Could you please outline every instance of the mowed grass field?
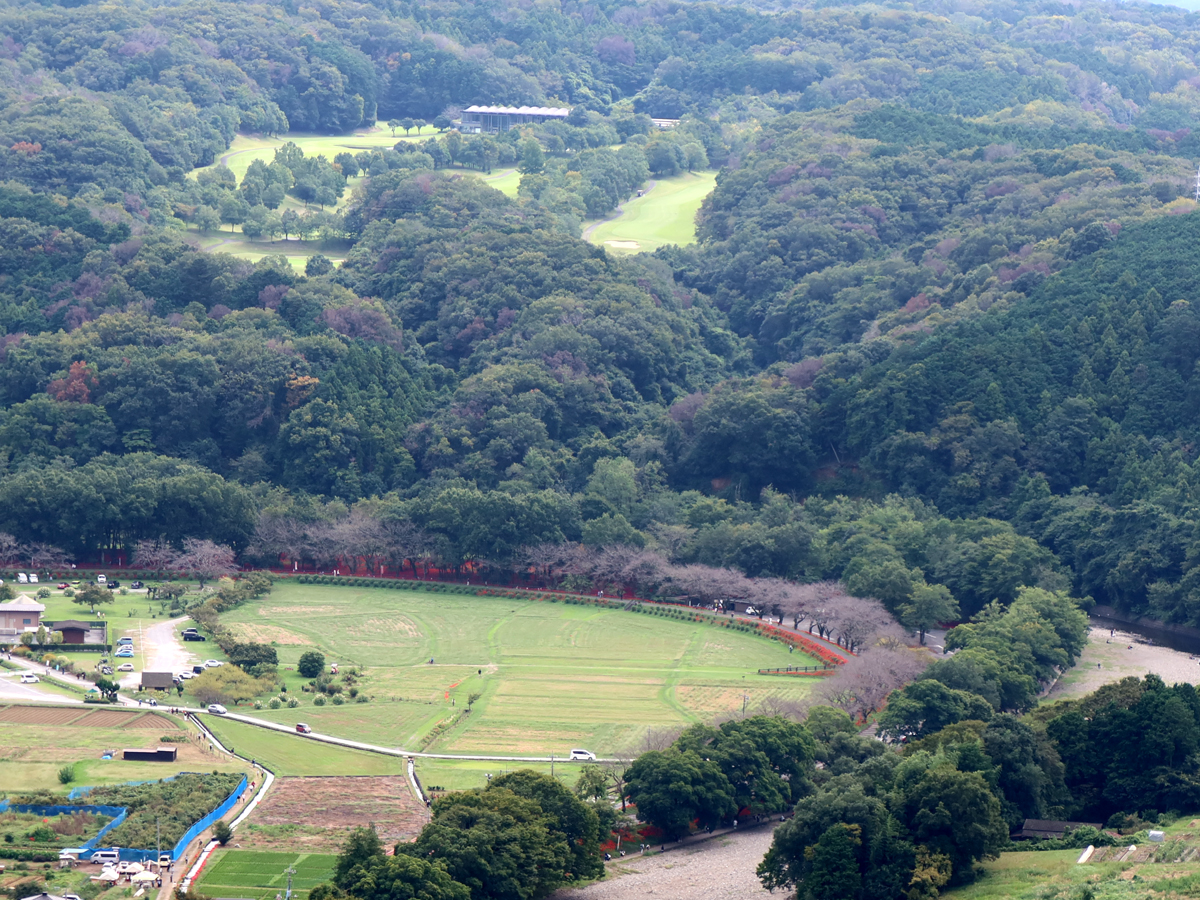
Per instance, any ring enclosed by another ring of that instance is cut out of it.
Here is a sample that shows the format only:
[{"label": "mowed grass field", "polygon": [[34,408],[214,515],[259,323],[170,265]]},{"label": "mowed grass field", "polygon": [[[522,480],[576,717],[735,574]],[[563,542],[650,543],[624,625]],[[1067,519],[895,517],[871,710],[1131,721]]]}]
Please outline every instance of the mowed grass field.
[{"label": "mowed grass field", "polygon": [[[226,748],[245,758],[261,762],[278,776],[334,776],[349,775],[372,776],[405,774],[404,758],[346,748],[298,736],[286,734],[214,716],[205,716],[204,721]],[[288,710],[294,720],[300,721],[313,720],[306,710]],[[360,735],[359,739],[371,743],[369,736]],[[244,708],[236,711],[246,712]]]},{"label": "mowed grass field", "polygon": [[[10,714],[0,727],[0,791],[66,790],[56,775],[63,765],[75,765],[75,780],[68,786],[99,785],[157,779],[185,771],[246,771],[249,767],[227,757],[207,752],[197,740],[177,743],[178,757],[175,763],[127,762],[120,759],[120,750],[129,747],[158,746],[163,735],[187,732],[194,736],[195,728],[185,728],[182,719],[162,717],[167,724],[160,727],[78,727],[46,724],[38,721],[14,722]],[[50,710],[60,719],[72,711],[82,714],[102,707],[58,707]],[[101,757],[108,750],[116,751],[116,758],[104,761]]]},{"label": "mowed grass field", "polygon": [[[288,581],[278,583],[269,597],[222,616],[240,639],[274,643],[290,695],[302,699],[301,708],[252,713],[282,723],[305,722],[326,733],[409,750],[490,755],[564,755],[577,746],[604,755],[635,748],[647,728],[687,724],[758,706],[766,698],[800,699],[812,688],[807,679],[758,676],[757,668],[812,664],[809,658],[773,641],[711,625],[586,606],[528,600],[417,593],[388,589],[303,585]],[[358,687],[372,702],[314,707],[294,668],[302,652],[316,648],[331,662],[364,669]],[[481,695],[468,716],[465,709],[472,694]]]},{"label": "mowed grass field", "polygon": [[695,216],[703,201],[715,188],[716,172],[693,172],[656,180],[643,197],[630,199],[623,204],[622,211],[616,218],[599,223],[585,231],[586,239],[618,252],[650,252],[669,244],[687,245],[695,241]]},{"label": "mowed grass field", "polygon": [[311,889],[331,879],[336,858],[335,854],[299,853],[223,849],[217,851],[204,868],[194,890],[203,895],[224,898],[245,898],[249,900],[272,900],[277,895],[285,895],[288,884],[288,867],[294,868],[295,873],[292,877],[292,897],[306,898]]}]

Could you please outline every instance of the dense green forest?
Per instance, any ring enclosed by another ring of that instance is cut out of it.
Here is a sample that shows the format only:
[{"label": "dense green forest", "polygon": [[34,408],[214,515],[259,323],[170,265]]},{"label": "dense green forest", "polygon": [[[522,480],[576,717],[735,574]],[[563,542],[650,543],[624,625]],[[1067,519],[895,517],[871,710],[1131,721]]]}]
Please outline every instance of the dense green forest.
[{"label": "dense green forest", "polygon": [[[236,2],[5,3],[0,13],[0,529],[84,559],[146,541],[218,540],[260,563],[307,556],[276,539],[282,526],[311,530],[366,518],[420,529],[437,561],[522,568],[533,544],[647,547],[676,564],[700,562],[802,581],[837,580],[896,611],[935,608],[968,617],[1027,588],[1066,593],[1177,621],[1200,622],[1195,478],[1200,321],[1191,303],[1200,225],[1191,196],[1200,106],[1200,17],[1174,8],[1002,0],[843,5],[586,2],[473,4]],[[622,258],[580,240],[581,222],[608,212],[650,178],[701,168],[720,169],[692,245]],[[439,134],[328,160],[289,144],[239,177],[214,163],[236,134],[341,133],[376,124],[436,124]],[[317,234],[352,246],[340,268],[315,255],[303,274],[272,256],[255,264],[197,250],[193,235],[226,224],[252,234]],[[459,135],[452,122],[468,103],[570,105],[567,120],[486,136]],[[519,166],[520,191],[511,199],[464,172]],[[675,129],[654,129],[650,116],[682,119]]]}]

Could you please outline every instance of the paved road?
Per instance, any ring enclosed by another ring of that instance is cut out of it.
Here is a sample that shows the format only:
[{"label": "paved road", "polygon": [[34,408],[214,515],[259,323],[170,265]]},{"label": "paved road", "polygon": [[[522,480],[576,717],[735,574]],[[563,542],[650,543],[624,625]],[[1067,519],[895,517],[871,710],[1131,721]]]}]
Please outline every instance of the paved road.
[{"label": "paved road", "polygon": [[18,671],[5,670],[0,672],[0,700],[13,701],[67,703],[77,702],[75,699],[45,690],[38,684],[21,684],[19,680],[22,672]]},{"label": "paved road", "polygon": [[[199,661],[194,654],[189,652],[178,638],[175,632],[176,626],[189,619],[185,616],[159,622],[132,635],[138,648],[142,671],[179,673],[185,669],[190,669],[194,663]],[[131,673],[121,678],[120,683],[123,688],[135,691],[140,684],[140,673]]]}]

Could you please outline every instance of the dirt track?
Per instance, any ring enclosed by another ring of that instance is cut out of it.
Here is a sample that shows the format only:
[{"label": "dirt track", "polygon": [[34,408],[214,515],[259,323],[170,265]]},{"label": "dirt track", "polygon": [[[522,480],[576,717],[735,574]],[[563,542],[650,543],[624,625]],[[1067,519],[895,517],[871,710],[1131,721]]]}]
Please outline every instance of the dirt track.
[{"label": "dirt track", "polygon": [[558,891],[552,900],[627,900],[632,897],[650,894],[673,900],[745,900],[772,896],[762,885],[754,872],[771,844],[773,830],[764,827],[742,834],[724,836],[683,849],[640,857],[628,857],[610,862],[606,880],[579,889]]}]

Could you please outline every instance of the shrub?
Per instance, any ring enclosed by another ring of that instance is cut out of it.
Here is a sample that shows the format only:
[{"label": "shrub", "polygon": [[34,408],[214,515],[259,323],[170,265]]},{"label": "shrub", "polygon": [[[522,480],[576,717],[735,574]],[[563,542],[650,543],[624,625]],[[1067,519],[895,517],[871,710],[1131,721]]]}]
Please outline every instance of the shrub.
[{"label": "shrub", "polygon": [[223,820],[220,820],[214,824],[213,832],[213,836],[223,847],[232,837],[233,833],[228,823]]},{"label": "shrub", "polygon": [[320,653],[316,651],[306,651],[300,658],[297,664],[297,670],[300,675],[307,678],[315,678],[321,675],[324,670],[325,662],[325,657]]},{"label": "shrub", "polygon": [[357,695],[356,702],[359,703],[364,703],[368,702],[368,698],[366,694],[361,693]]},{"label": "shrub", "polygon": [[256,700],[253,705],[253,709],[258,710],[263,710],[263,704],[261,700]]},{"label": "shrub", "polygon": [[345,701],[344,697],[340,694],[336,694],[332,697],[332,701],[334,705],[343,705]]},{"label": "shrub", "polygon": [[58,770],[57,776],[60,783],[64,785],[70,784],[75,778],[75,769],[73,765],[65,765]]},{"label": "shrub", "polygon": [[274,710],[278,709],[283,705],[278,697],[272,697],[267,705],[269,709]]},{"label": "shrub", "polygon": [[288,708],[296,708],[300,706],[299,700],[293,697],[288,700],[287,703]]},{"label": "shrub", "polygon": [[325,697],[319,694],[315,698],[313,702],[315,706],[324,706],[326,702]]}]

